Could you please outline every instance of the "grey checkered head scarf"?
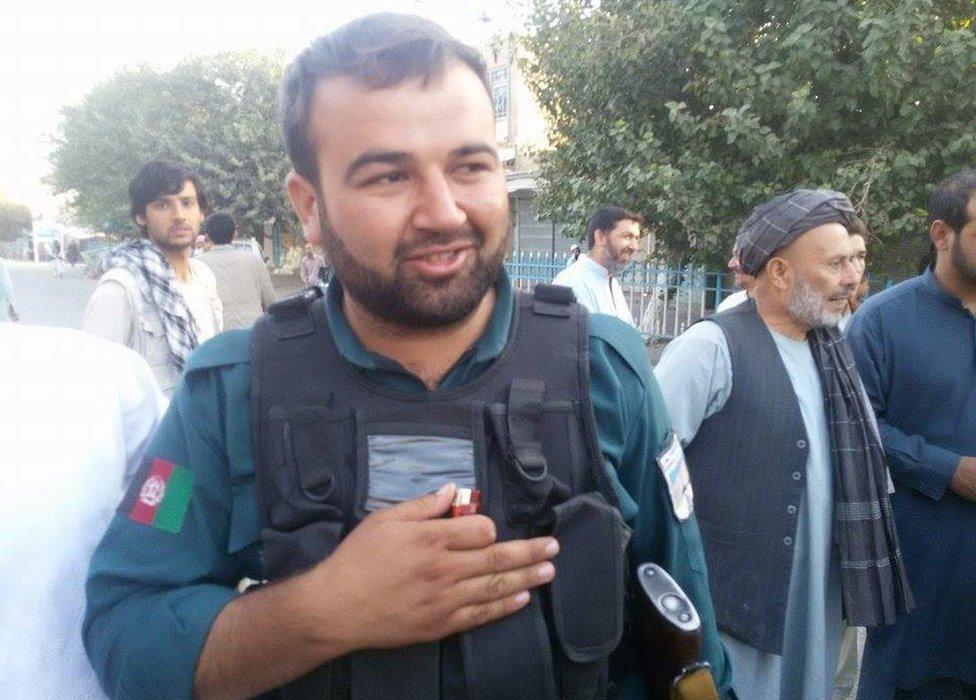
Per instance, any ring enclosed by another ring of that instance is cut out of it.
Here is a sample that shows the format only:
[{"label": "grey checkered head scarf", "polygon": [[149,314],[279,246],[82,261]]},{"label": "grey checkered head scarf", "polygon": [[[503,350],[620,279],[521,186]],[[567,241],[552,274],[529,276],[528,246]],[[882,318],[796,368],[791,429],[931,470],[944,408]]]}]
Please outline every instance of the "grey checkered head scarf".
[{"label": "grey checkered head scarf", "polygon": [[183,296],[177,288],[175,273],[163,254],[147,239],[130,239],[110,250],[103,263],[103,270],[122,268],[130,272],[135,279],[144,301],[157,309],[162,320],[173,361],[178,370],[182,371],[187,356],[198,344],[199,331],[195,320],[190,313]]},{"label": "grey checkered head scarf", "polygon": [[828,223],[840,223],[850,230],[854,214],[854,209],[849,199],[842,193],[824,189],[798,189],[776,197],[755,208],[739,230],[736,241],[740,267],[743,272],[753,275],[757,274],[773,254],[809,230]]}]

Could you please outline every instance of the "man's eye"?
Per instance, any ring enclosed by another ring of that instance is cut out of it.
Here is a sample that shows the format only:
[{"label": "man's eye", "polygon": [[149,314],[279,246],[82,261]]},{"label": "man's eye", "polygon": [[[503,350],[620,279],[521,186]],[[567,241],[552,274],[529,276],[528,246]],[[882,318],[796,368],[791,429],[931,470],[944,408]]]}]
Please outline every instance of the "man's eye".
[{"label": "man's eye", "polygon": [[364,184],[368,186],[371,185],[377,185],[394,184],[406,179],[406,174],[399,171],[395,171],[393,172],[385,173],[368,178]]},{"label": "man's eye", "polygon": [[465,163],[460,166],[460,171],[465,174],[474,174],[484,172],[490,170],[490,166],[485,163],[479,162],[471,162],[469,163]]}]

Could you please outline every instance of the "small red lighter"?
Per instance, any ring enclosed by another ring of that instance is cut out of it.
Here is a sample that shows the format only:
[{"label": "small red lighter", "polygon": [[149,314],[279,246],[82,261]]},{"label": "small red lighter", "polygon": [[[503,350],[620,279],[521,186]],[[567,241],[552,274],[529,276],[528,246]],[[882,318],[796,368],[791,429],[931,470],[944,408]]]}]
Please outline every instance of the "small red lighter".
[{"label": "small red lighter", "polygon": [[458,488],[451,506],[451,518],[466,515],[478,514],[481,503],[481,493],[478,489]]}]

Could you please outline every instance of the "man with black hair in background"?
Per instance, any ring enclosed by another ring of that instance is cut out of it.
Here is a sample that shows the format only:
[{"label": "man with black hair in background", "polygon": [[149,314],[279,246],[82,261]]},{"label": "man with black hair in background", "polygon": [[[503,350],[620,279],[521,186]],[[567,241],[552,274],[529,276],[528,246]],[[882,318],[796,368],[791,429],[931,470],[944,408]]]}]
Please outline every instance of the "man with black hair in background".
[{"label": "man with black hair in background", "polygon": [[928,216],[934,263],[918,276],[868,298],[853,316],[847,333],[859,371],[875,412],[895,486],[891,504],[899,527],[908,575],[919,606],[915,613],[890,627],[870,630],[863,660],[859,698],[976,698],[976,431],[976,374],[972,360],[976,354],[976,171],[969,168],[938,184],[930,197]]},{"label": "man with black hair in background", "polygon": [[223,307],[224,330],[249,327],[276,300],[269,272],[263,262],[253,253],[236,249],[232,244],[237,228],[236,223],[231,215],[225,212],[216,212],[207,217],[204,223],[204,231],[213,245],[210,249],[198,254],[197,258],[211,269],[216,279],[217,291]]},{"label": "man with black hair in background", "polygon": [[187,355],[202,342],[222,330],[222,311],[213,274],[207,266],[190,256],[208,206],[200,180],[183,167],[162,161],[151,161],[143,166],[129,185],[130,213],[140,230],[141,237],[128,240],[111,250],[105,261],[103,274],[85,310],[82,329],[134,349],[147,360],[165,396],[171,396],[179,380]]},{"label": "man with black hair in background", "polygon": [[632,326],[636,325],[617,276],[632,260],[637,251],[640,237],[640,228],[644,220],[641,215],[616,206],[604,206],[595,211],[589,220],[587,241],[589,249],[585,255],[579,255],[574,262],[556,276],[552,284],[566,286],[573,289],[577,301],[593,313],[602,313],[616,317]]}]

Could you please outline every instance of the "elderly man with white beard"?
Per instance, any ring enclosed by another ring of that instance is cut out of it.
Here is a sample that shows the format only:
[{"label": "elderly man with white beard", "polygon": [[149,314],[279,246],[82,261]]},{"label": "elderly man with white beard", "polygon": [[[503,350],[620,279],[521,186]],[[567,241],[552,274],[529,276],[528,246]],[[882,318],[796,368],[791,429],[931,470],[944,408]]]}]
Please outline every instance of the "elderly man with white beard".
[{"label": "elderly man with white beard", "polygon": [[850,233],[854,211],[846,196],[829,190],[795,190],[757,207],[740,229],[737,244],[742,272],[756,276],[748,301],[694,325],[670,344],[655,370],[679,441],[685,446],[719,626],[733,665],[733,687],[741,698],[825,698],[831,695],[844,623],[868,626],[891,623],[912,606],[888,498],[889,482],[876,426],[849,349],[836,327],[859,280]]}]

